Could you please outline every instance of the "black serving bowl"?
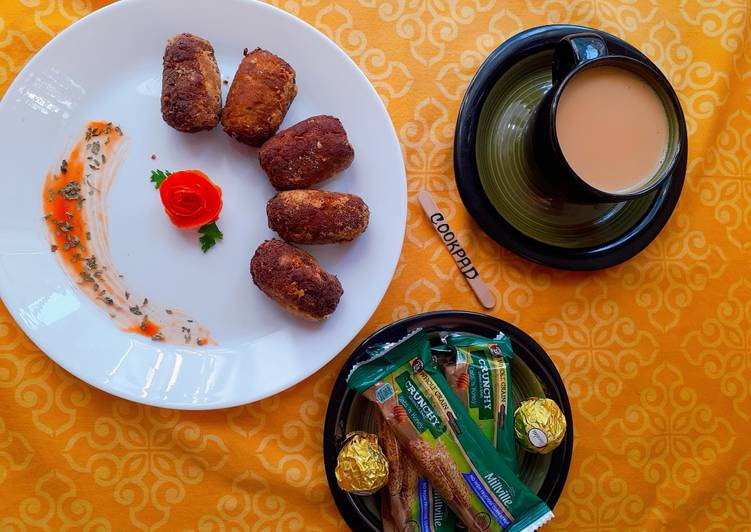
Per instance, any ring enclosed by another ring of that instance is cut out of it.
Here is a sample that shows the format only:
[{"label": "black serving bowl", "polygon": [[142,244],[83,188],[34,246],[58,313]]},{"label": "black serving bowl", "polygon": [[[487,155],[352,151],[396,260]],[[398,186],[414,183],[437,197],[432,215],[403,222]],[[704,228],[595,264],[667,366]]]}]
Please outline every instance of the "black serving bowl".
[{"label": "black serving bowl", "polygon": [[334,475],[337,455],[346,434],[354,430],[376,433],[377,412],[369,401],[347,387],[346,380],[354,365],[367,359],[366,348],[375,344],[399,340],[410,330],[421,328],[427,331],[455,331],[491,338],[502,332],[510,338],[515,354],[511,366],[513,400],[515,405],[531,396],[543,396],[553,399],[560,407],[567,419],[567,433],[561,445],[549,455],[538,455],[520,451],[520,478],[553,509],[565,484],[571,460],[573,445],[573,422],[569,400],[561,378],[553,362],[537,342],[518,328],[506,322],[488,315],[464,311],[439,311],[416,315],[395,322],[377,331],[355,348],[341,370],[332,391],[325,418],[323,447],[325,468],[330,489],[340,513],[351,528],[358,531],[381,531],[380,504],[379,495],[364,497],[350,494],[340,489]]}]

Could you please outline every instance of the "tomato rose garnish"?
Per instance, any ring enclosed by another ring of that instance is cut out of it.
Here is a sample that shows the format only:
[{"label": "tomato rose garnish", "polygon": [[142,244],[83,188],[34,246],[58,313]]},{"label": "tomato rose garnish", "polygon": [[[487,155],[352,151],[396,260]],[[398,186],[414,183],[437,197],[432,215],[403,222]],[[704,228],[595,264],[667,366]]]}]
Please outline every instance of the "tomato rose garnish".
[{"label": "tomato rose garnish", "polygon": [[166,213],[174,225],[181,228],[195,228],[216,221],[222,209],[222,189],[202,172],[195,170],[185,170],[176,172],[167,176],[158,186],[161,199]]}]

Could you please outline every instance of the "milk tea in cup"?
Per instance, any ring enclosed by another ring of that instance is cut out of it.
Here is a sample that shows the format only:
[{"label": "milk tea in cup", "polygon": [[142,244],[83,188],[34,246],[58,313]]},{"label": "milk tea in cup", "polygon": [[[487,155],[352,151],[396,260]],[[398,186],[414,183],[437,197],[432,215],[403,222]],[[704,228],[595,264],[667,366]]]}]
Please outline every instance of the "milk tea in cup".
[{"label": "milk tea in cup", "polygon": [[581,71],[571,78],[562,91],[558,104],[555,122],[558,143],[564,157],[573,171],[584,181],[596,189],[611,193],[625,193],[637,190],[655,176],[665,159],[668,149],[668,119],[664,104],[656,92],[644,78],[626,69],[613,66],[600,66]]}]

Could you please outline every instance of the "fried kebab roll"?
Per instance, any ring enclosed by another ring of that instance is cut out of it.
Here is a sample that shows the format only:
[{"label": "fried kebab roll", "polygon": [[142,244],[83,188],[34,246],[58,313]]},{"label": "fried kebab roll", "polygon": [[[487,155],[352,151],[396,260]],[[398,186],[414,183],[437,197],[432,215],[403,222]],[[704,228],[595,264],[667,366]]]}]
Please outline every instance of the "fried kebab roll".
[{"label": "fried kebab roll", "polygon": [[330,178],[350,166],[354,158],[354,151],[348,140],[347,134],[339,119],[332,116],[322,115],[306,119],[280,132],[265,143],[259,151],[259,161],[274,187],[279,190],[284,190],[308,188],[313,185]]},{"label": "fried kebab roll", "polygon": [[221,116],[221,80],[213,48],[207,40],[188,33],[183,33],[168,39],[163,60],[163,74],[161,104],[162,115],[165,122],[176,130],[191,133],[214,128],[219,123]]},{"label": "fried kebab roll", "polygon": [[337,278],[323,269],[312,255],[280,240],[275,239],[263,242],[256,251],[250,263],[251,274],[253,281],[265,294],[291,313],[312,320],[322,320],[328,318],[335,310],[343,293],[342,286]]},{"label": "fried kebab roll", "polygon": [[240,64],[229,91],[222,116],[222,124],[225,131],[238,141],[253,146],[259,146],[274,135],[282,122],[297,91],[294,69],[281,58],[261,48],[257,48],[251,52],[246,54]]},{"label": "fried kebab roll", "polygon": [[309,189],[284,191],[277,193],[267,204],[267,212],[269,227],[276,232],[286,241],[301,244],[327,244],[352,240],[364,232],[369,223],[369,208],[359,196],[343,193]]}]

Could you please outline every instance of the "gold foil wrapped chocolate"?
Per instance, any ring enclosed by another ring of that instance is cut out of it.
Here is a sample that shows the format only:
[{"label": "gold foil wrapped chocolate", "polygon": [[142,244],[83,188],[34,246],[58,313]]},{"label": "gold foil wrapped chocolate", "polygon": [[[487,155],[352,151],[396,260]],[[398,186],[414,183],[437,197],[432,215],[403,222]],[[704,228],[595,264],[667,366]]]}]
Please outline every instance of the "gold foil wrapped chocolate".
[{"label": "gold foil wrapped chocolate", "polygon": [[376,435],[363,432],[353,432],[348,434],[337,458],[337,465],[334,473],[340,488],[345,491],[360,495],[371,495],[387,484],[389,472],[388,463],[381,449]]},{"label": "gold foil wrapped chocolate", "polygon": [[514,413],[514,428],[517,441],[523,449],[527,451],[542,454],[550,453],[560,444],[566,434],[566,419],[557,404],[551,399],[533,397],[521,403]]}]

